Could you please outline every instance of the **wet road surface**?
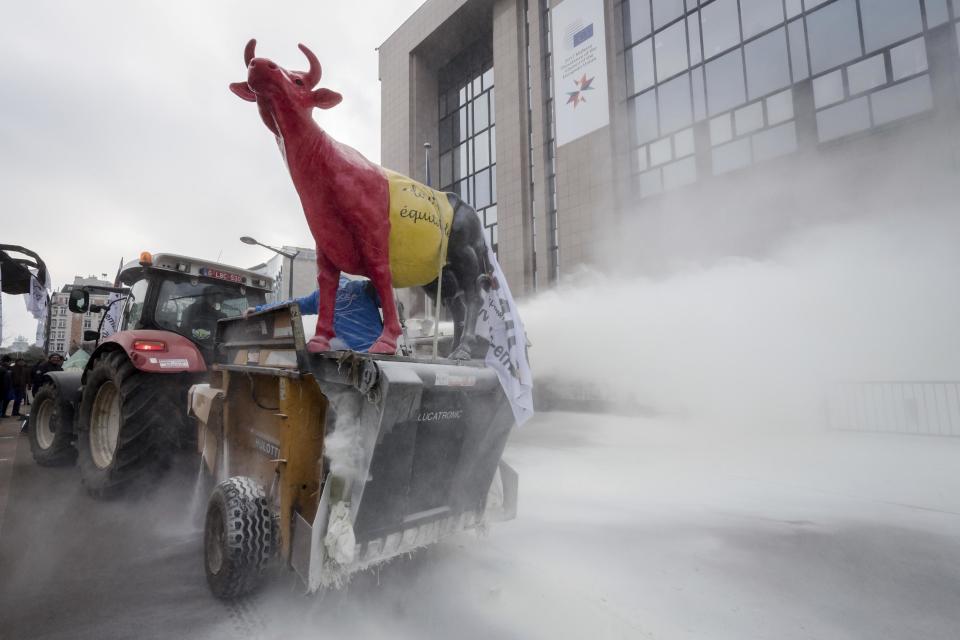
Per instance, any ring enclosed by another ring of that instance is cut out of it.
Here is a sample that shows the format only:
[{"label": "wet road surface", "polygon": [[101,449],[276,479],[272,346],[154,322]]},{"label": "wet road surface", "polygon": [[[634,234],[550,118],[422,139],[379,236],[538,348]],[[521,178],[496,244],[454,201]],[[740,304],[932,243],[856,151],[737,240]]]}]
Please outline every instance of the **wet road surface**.
[{"label": "wet road surface", "polygon": [[307,598],[290,575],[277,577],[258,595],[228,606],[209,595],[202,569],[201,536],[189,511],[195,488],[193,460],[184,456],[156,490],[141,499],[96,502],[83,493],[76,468],[45,469],[33,465],[26,436],[17,436],[9,419],[0,424],[0,462],[0,503],[8,495],[0,526],[0,635],[1,639],[220,638],[577,638],[956,638],[960,619],[960,441],[870,434],[720,432],[648,419],[545,413],[514,434],[506,457],[520,472],[520,518],[494,526],[485,538],[471,533],[358,577],[346,589]]}]

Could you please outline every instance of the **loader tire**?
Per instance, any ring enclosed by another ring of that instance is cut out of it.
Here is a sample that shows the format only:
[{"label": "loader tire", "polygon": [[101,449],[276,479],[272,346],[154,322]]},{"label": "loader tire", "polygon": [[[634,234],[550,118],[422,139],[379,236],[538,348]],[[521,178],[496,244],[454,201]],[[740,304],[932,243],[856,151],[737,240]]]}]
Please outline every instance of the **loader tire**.
[{"label": "loader tire", "polygon": [[74,463],[77,457],[77,452],[72,442],[72,432],[70,423],[73,418],[69,405],[62,405],[58,388],[51,384],[46,384],[38,391],[33,401],[28,422],[28,436],[33,457],[37,465],[49,467],[69,465]]},{"label": "loader tire", "polygon": [[170,374],[151,374],[138,371],[123,352],[116,351],[101,357],[88,372],[82,395],[77,441],[78,456],[82,479],[88,493],[95,498],[109,498],[133,487],[145,489],[168,468],[185,418],[185,401],[181,400],[181,382]]},{"label": "loader tire", "polygon": [[264,491],[257,482],[247,477],[232,477],[218,484],[214,489],[209,499],[204,528],[204,562],[208,585],[215,596],[227,601],[250,593],[262,583],[266,569],[274,553],[276,538],[271,514]]}]

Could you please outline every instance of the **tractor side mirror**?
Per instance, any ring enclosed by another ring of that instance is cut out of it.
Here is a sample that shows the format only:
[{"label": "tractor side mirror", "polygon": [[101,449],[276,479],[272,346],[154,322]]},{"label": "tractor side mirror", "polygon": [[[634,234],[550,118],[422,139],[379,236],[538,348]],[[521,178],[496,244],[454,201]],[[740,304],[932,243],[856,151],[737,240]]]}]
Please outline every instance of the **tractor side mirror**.
[{"label": "tractor side mirror", "polygon": [[71,289],[68,305],[69,310],[74,313],[86,313],[89,309],[89,292],[83,289]]},{"label": "tractor side mirror", "polygon": [[83,340],[89,342],[95,342],[99,340],[99,332],[95,330],[85,330],[83,333]]}]

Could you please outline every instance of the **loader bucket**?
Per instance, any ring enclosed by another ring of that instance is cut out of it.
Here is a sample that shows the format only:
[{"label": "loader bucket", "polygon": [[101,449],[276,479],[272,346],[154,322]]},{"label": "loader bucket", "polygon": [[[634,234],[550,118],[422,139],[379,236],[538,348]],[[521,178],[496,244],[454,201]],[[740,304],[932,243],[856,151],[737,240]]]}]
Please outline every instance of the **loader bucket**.
[{"label": "loader bucket", "polygon": [[238,321],[220,321],[223,369],[241,368],[257,374],[266,370],[265,362],[284,363],[305,379],[312,378],[326,402],[323,429],[323,477],[317,510],[307,509],[292,515],[291,564],[311,589],[340,584],[351,573],[436,542],[453,533],[478,525],[486,519],[487,499],[497,475],[508,516],[515,510],[516,475],[502,465],[501,458],[514,418],[495,372],[478,361],[457,364],[351,352],[306,353],[298,309],[286,307]]}]

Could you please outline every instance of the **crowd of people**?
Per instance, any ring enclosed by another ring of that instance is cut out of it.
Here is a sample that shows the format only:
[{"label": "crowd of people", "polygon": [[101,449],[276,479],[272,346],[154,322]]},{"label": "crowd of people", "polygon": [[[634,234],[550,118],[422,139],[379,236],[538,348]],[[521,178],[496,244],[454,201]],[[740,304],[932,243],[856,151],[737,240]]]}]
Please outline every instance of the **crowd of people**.
[{"label": "crowd of people", "polygon": [[0,417],[6,417],[8,406],[12,405],[9,415],[15,417],[22,416],[21,410],[30,404],[31,397],[38,392],[43,376],[48,372],[62,370],[63,358],[58,354],[51,354],[47,360],[38,363],[32,367],[28,365],[24,358],[19,356],[15,358],[9,355],[3,355],[0,359]]}]

